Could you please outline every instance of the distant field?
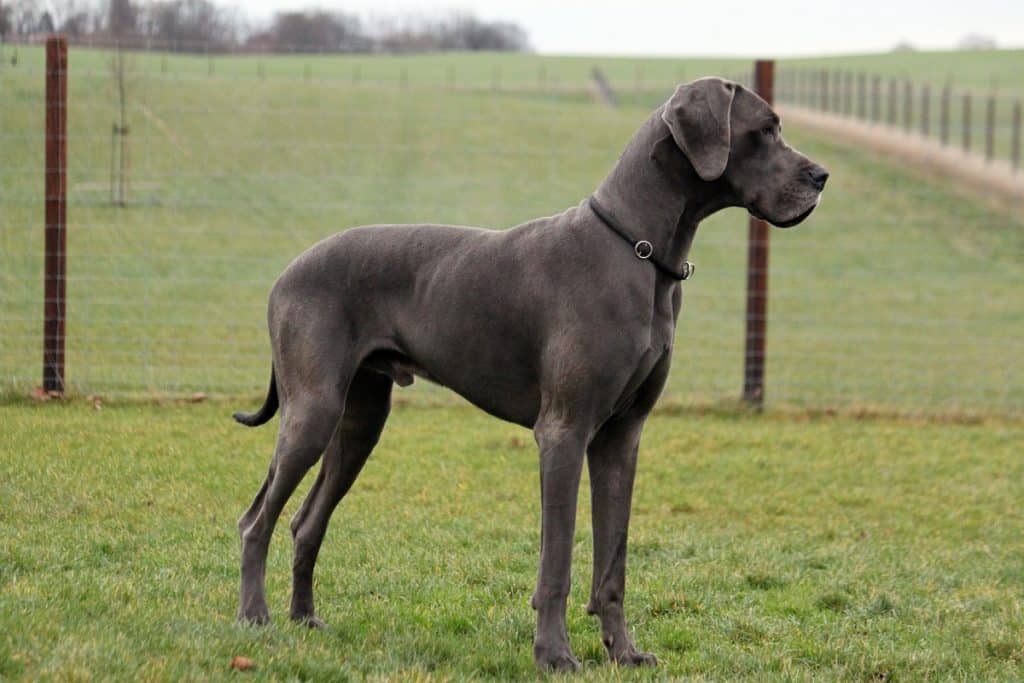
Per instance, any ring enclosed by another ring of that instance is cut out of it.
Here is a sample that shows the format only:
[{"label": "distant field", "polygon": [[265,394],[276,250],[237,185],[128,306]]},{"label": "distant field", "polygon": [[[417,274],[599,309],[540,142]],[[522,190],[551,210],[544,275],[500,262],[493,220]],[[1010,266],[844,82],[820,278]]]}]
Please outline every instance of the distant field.
[{"label": "distant field", "polygon": [[[312,242],[350,226],[375,222],[443,221],[501,228],[578,203],[598,184],[649,110],[631,106],[611,111],[582,94],[491,92],[486,88],[440,89],[447,64],[456,64],[456,77],[479,84],[500,64],[503,83],[530,82],[542,67],[564,84],[575,78],[582,85],[592,61],[518,56],[217,58],[210,78],[203,58],[172,56],[162,77],[159,55],[140,56],[131,64],[132,196],[127,209],[107,203],[111,126],[115,111],[112,84],[100,52],[71,51],[68,378],[80,393],[258,393],[265,387],[269,354],[264,323],[266,293],[281,268]],[[1024,217],[927,181],[863,152],[787,129],[788,138],[832,170],[824,203],[808,223],[791,231],[773,231],[767,397],[775,405],[934,411],[1020,413],[1024,404],[1024,367],[1013,361],[1022,352]],[[41,156],[43,111],[38,48],[20,48],[18,66],[0,71],[0,140],[0,375],[3,392],[23,393],[38,382],[41,322]],[[667,401],[704,404],[735,398],[741,382],[746,213],[731,209],[703,226],[692,255],[699,273],[688,285]],[[645,78],[692,78],[712,63],[662,60],[608,60],[607,70],[626,80],[643,64]],[[403,64],[409,69],[408,87],[369,82],[373,67],[390,79]],[[437,400],[449,394],[417,384],[411,394]],[[333,74],[333,80],[305,82],[301,65],[307,61],[314,76]],[[365,69],[358,85],[348,79],[356,63]],[[255,76],[261,62],[268,78]]]},{"label": "distant field", "polygon": [[[299,80],[306,78],[368,82],[442,86],[579,89],[589,86],[592,68],[599,67],[617,89],[626,90],[657,88],[707,75],[730,75],[749,72],[752,58],[641,58],[594,56],[559,56],[499,53],[445,53],[414,55],[216,55],[182,55],[136,52],[135,66],[140,73],[188,78],[216,77]],[[995,86],[1002,92],[1024,94],[1024,49],[1017,50],[908,52],[830,57],[778,59],[781,67],[808,67],[864,71],[884,76],[973,88],[983,91]],[[40,48],[2,46],[5,70],[16,49],[20,68],[41,68],[42,56]],[[78,48],[76,68],[96,72],[107,71],[108,51]]]},{"label": "distant field", "polygon": [[[0,680],[203,680],[229,678],[231,657],[243,654],[256,664],[245,680],[537,680],[531,656],[535,616],[528,606],[538,559],[537,457],[529,432],[466,409],[399,406],[359,481],[334,515],[317,569],[318,609],[330,630],[314,632],[287,621],[291,547],[286,523],[308,489],[311,476],[288,505],[272,544],[267,577],[273,625],[260,629],[235,626],[239,553],[235,522],[265,474],[275,427],[248,431],[228,419],[234,404],[103,406],[80,401],[71,405],[0,405]],[[630,540],[627,612],[637,643],[660,657],[658,671],[623,672],[607,665],[596,622],[583,611],[592,570],[589,495],[581,493],[567,629],[588,680],[1019,681],[1024,673],[1024,563],[1020,543],[1024,473],[1022,426],[994,423],[973,426],[844,419],[782,419],[750,416],[678,415],[653,418],[641,452]]]}]

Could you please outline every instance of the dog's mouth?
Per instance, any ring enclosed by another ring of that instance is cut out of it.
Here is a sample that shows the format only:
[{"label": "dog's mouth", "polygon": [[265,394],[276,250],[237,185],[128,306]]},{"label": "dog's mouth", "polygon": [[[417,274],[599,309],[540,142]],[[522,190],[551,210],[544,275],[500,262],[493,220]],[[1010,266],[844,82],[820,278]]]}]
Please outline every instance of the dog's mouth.
[{"label": "dog's mouth", "polygon": [[748,212],[754,217],[765,221],[776,227],[783,228],[787,228],[792,227],[802,222],[811,215],[811,214],[817,207],[821,199],[820,192],[811,206],[801,213],[794,217],[786,220],[777,221],[766,216],[759,211],[754,207],[748,207]]}]

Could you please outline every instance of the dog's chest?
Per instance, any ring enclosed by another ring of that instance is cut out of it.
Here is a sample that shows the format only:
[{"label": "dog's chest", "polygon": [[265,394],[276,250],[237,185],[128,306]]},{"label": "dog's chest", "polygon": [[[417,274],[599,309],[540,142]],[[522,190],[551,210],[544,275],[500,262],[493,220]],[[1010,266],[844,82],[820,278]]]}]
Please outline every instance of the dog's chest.
[{"label": "dog's chest", "polygon": [[633,369],[617,403],[620,408],[632,402],[636,393],[651,377],[652,373],[666,357],[671,356],[681,298],[681,290],[676,286],[676,292],[667,292],[661,297],[655,297],[650,325],[642,334],[642,339],[638,339],[633,357],[627,362]]}]

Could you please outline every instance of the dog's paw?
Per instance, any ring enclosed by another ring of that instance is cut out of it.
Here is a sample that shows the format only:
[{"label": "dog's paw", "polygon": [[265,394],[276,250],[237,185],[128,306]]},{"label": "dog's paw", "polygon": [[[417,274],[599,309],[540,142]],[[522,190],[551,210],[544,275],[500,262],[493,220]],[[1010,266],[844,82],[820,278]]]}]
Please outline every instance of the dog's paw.
[{"label": "dog's paw", "polygon": [[616,655],[612,655],[611,659],[616,665],[626,667],[656,667],[658,663],[656,658],[653,654],[639,651],[633,647]]},{"label": "dog's paw", "polygon": [[567,645],[550,648],[536,643],[534,649],[534,656],[537,667],[542,671],[549,672],[574,672],[580,669],[580,662],[576,659]]},{"label": "dog's paw", "polygon": [[237,617],[238,624],[253,626],[263,626],[270,623],[270,616],[269,609],[265,606],[240,611]]}]

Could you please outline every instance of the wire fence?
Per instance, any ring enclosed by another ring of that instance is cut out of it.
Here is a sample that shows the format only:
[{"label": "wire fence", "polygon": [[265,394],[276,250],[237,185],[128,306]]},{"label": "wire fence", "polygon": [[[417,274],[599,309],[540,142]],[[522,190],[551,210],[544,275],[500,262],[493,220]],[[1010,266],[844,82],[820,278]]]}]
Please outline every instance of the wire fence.
[{"label": "wire fence", "polygon": [[1019,93],[1000,92],[993,87],[983,92],[966,88],[956,88],[949,84],[936,84],[842,69],[787,68],[780,71],[776,93],[779,102],[846,117],[918,135],[984,158],[987,162],[1000,161],[1008,163],[1013,172],[1020,172],[1021,160],[1022,99]]},{"label": "wire fence", "polygon": [[[357,224],[439,222],[502,228],[576,204],[593,191],[649,111],[680,80],[702,76],[686,65],[642,72],[602,67],[617,95],[618,109],[594,97],[589,65],[538,62],[487,64],[488,57],[350,59],[331,56],[195,56],[153,51],[126,52],[73,45],[68,62],[66,377],[71,392],[127,395],[256,394],[264,390],[270,357],[265,325],[266,298],[274,279],[295,255],[327,235]],[[946,190],[787,129],[788,134],[834,172],[824,204],[804,226],[771,234],[765,399],[768,405],[1017,414],[1024,408],[1024,370],[1013,360],[1023,352],[1022,223],[1010,213],[949,197]],[[40,382],[45,294],[43,273],[44,71],[42,48],[22,45],[12,66],[10,45],[0,55],[0,392],[25,394]],[[747,216],[727,210],[702,226],[692,256],[699,274],[686,285],[672,376],[665,397],[671,403],[706,404],[737,399],[743,382]],[[442,390],[417,383],[412,396],[445,401]]]}]

